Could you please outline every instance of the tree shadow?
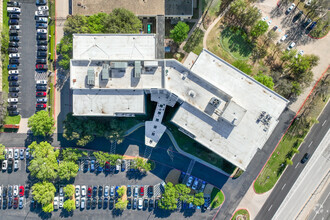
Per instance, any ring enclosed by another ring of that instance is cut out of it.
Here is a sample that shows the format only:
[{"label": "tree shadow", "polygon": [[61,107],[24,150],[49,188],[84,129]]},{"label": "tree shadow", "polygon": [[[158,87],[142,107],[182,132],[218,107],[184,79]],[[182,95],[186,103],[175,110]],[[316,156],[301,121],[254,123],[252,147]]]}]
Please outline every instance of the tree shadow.
[{"label": "tree shadow", "polygon": [[41,219],[46,220],[47,219],[51,219],[52,217],[52,213],[46,213],[42,211],[40,211],[38,215]]},{"label": "tree shadow", "polygon": [[146,172],[134,171],[127,171],[126,174],[126,178],[130,179],[129,180],[133,179],[136,180],[140,180],[148,175],[147,174]]},{"label": "tree shadow", "polygon": [[117,217],[122,216],[123,212],[123,210],[117,209],[114,208],[112,211],[112,217],[115,217],[113,218]]},{"label": "tree shadow", "polygon": [[154,212],[153,212],[156,218],[168,218],[172,213],[172,211],[159,209],[155,209]]},{"label": "tree shadow", "polygon": [[63,209],[62,210],[59,216],[62,218],[69,218],[73,216],[73,211],[68,212],[67,210]]}]

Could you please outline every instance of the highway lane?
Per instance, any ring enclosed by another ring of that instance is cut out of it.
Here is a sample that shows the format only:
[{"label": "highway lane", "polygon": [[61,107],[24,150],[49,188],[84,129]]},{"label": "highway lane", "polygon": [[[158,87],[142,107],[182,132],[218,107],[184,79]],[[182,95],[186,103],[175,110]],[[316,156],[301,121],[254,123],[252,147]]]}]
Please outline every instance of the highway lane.
[{"label": "highway lane", "polygon": [[292,187],[298,177],[304,168],[308,161],[304,164],[300,162],[304,154],[307,152],[312,156],[316,148],[320,143],[324,136],[328,132],[330,125],[330,117],[329,119],[330,111],[330,104],[328,103],[318,119],[319,123],[314,125],[306,137],[299,150],[301,152],[293,158],[293,165],[288,167],[285,171],[269,197],[258,214],[255,219],[258,220],[271,219]]}]

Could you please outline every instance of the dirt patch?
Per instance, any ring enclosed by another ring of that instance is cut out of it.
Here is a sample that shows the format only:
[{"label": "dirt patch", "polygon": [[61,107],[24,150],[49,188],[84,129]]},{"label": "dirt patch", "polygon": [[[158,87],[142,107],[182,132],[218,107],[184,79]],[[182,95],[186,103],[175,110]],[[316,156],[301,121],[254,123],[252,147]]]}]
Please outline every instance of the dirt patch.
[{"label": "dirt patch", "polygon": [[178,181],[181,173],[179,170],[173,169],[168,173],[168,174],[165,180],[166,183],[169,182],[173,183],[175,185],[179,183]]}]

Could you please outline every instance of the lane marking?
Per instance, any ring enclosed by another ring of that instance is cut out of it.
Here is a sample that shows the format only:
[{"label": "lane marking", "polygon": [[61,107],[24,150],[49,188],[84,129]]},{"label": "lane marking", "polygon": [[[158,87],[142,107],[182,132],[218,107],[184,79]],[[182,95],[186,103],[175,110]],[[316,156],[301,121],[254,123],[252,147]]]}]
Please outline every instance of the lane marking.
[{"label": "lane marking", "polygon": [[317,211],[312,219],[312,220],[316,219],[315,218],[319,213],[318,212],[321,208],[321,206],[322,208],[324,204],[327,200],[330,194],[330,191],[327,195],[327,196],[323,202],[322,203],[318,211]]},{"label": "lane marking", "polygon": [[285,183],[282,188],[281,190],[283,190],[286,185],[286,183]]},{"label": "lane marking", "polygon": [[273,205],[271,205],[268,210],[269,212],[271,210],[272,206]]},{"label": "lane marking", "polygon": [[313,141],[311,141],[311,142],[308,146],[308,148],[312,145]]},{"label": "lane marking", "polygon": [[323,127],[327,120],[325,120],[322,125],[322,127]]},{"label": "lane marking", "polygon": [[296,164],[295,169],[298,167],[299,163],[297,163],[297,166]]}]

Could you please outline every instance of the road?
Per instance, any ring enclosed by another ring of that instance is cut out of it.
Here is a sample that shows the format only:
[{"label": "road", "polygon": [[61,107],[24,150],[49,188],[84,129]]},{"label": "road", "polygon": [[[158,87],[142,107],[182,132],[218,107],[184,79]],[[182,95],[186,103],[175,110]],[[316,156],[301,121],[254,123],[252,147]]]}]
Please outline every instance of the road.
[{"label": "road", "polygon": [[286,196],[304,168],[308,162],[308,160],[304,165],[300,162],[304,154],[307,152],[312,156],[317,147],[320,143],[325,135],[328,131],[330,126],[329,118],[330,112],[330,104],[328,103],[324,110],[321,114],[318,119],[319,123],[314,125],[306,137],[299,150],[301,152],[293,158],[293,165],[288,167],[282,175],[282,176],[274,188],[271,194],[256,217],[255,220],[271,219],[276,212],[279,207]]},{"label": "road", "polygon": [[329,199],[330,193],[330,186],[329,184],[327,188],[324,192],[319,200],[317,205],[314,207],[313,211],[309,216],[308,220],[315,220],[320,219],[325,220],[330,218],[330,210],[329,212],[330,206],[330,197]]}]

